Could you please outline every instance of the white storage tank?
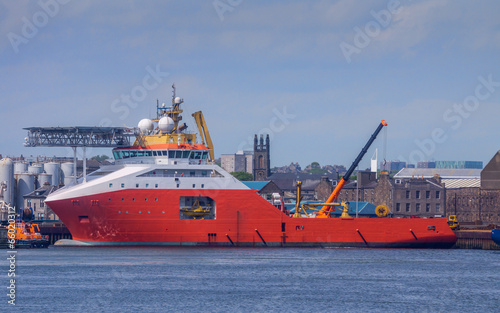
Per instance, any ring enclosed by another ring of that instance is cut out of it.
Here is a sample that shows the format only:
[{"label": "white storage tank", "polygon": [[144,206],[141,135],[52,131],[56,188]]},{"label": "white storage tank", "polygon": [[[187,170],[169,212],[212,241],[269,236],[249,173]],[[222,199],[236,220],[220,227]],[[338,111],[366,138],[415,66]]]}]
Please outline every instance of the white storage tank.
[{"label": "white storage tank", "polygon": [[74,163],[72,162],[61,163],[61,168],[62,172],[61,176],[61,181],[63,181],[64,182],[66,177],[75,175],[74,174]]},{"label": "white storage tank", "polygon": [[23,173],[21,174],[16,174],[17,180],[17,186],[16,203],[16,207],[18,211],[23,208],[24,208],[24,195],[26,195],[34,191],[35,185],[34,186],[35,180],[35,175],[30,173]]},{"label": "white storage tank", "polygon": [[26,173],[28,169],[28,164],[24,162],[17,162],[15,163],[14,164],[14,174]]},{"label": "white storage tank", "polygon": [[65,186],[69,186],[74,185],[74,176],[65,176],[64,178],[64,182],[63,182]]},{"label": "white storage tank", "polygon": [[38,175],[38,186],[36,187],[41,187],[47,184],[49,185],[53,185],[53,178],[51,174],[43,173],[42,173]]},{"label": "white storage tank", "polygon": [[58,186],[60,182],[60,180],[61,164],[59,163],[51,162],[49,163],[45,163],[44,166],[45,173],[50,174],[52,179],[51,181],[51,185]]},{"label": "white storage tank", "polygon": [[34,164],[28,167],[28,173],[35,174],[39,174],[43,172],[43,165],[41,164]]},{"label": "white storage tank", "polygon": [[14,201],[14,197],[15,183],[14,176],[13,172],[14,168],[12,160],[9,158],[5,158],[0,161],[0,188],[5,188],[5,190],[2,190],[3,201],[7,204],[12,206]]}]

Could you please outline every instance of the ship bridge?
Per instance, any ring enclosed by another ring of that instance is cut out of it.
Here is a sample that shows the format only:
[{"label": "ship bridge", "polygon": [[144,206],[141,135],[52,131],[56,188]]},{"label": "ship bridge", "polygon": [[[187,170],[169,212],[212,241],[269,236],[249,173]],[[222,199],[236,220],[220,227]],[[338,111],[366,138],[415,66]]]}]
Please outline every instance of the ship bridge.
[{"label": "ship bridge", "polygon": [[75,182],[76,180],[77,148],[80,147],[83,149],[83,170],[84,182],[86,179],[86,147],[101,148],[131,147],[131,137],[135,137],[138,131],[136,128],[124,127],[82,127],[76,126],[74,127],[35,127],[23,128],[28,131],[28,135],[25,139],[24,146],[29,147],[72,147],[74,152],[74,164]]}]

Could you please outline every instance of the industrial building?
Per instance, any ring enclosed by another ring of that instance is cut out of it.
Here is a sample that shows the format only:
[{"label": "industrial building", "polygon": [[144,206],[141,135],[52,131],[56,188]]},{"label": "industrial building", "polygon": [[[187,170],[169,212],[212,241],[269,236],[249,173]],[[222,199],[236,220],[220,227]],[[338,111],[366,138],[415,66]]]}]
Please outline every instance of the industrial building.
[{"label": "industrial building", "polygon": [[221,154],[221,167],[229,173],[234,172],[246,172],[253,175],[253,151],[239,151],[234,154]]},{"label": "industrial building", "polygon": [[[26,158],[22,157],[6,158],[0,160],[0,220],[7,220],[8,211],[9,207],[14,208],[17,213],[23,212],[24,209],[30,209],[32,215],[34,219],[45,220],[45,219],[56,220],[59,218],[44,204],[44,199],[52,192],[65,185],[73,184],[75,180],[74,169],[74,162],[68,162],[66,158],[47,157]],[[87,164],[87,169],[92,170],[100,167],[99,162],[91,160]],[[78,172],[83,172],[82,166],[83,162],[79,161],[77,165],[80,167]]]},{"label": "industrial building", "polygon": [[481,161],[423,161],[417,163],[417,168],[428,168],[449,169],[483,169],[483,162]]}]

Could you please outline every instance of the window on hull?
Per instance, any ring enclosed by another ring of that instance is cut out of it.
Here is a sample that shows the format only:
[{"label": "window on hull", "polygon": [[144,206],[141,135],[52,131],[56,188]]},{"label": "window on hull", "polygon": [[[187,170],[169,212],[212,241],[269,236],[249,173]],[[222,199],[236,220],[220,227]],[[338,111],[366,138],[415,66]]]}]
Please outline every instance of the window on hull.
[{"label": "window on hull", "polygon": [[217,171],[213,170],[212,171],[208,170],[202,170],[182,169],[156,169],[143,174],[136,177],[179,177],[177,178],[186,177],[225,177]]},{"label": "window on hull", "polygon": [[200,196],[196,197],[180,197],[180,219],[216,219],[216,203],[212,198],[208,197],[203,197]]}]

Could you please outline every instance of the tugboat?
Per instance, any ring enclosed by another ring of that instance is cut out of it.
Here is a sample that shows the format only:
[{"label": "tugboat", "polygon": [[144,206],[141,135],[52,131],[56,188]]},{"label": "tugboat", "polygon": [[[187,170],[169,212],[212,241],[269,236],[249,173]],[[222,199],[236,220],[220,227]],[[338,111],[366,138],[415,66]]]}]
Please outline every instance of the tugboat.
[{"label": "tugboat", "polygon": [[47,236],[41,236],[38,224],[26,222],[22,221],[23,222],[17,222],[4,226],[0,229],[0,235],[1,241],[0,248],[12,248],[9,243],[9,240],[14,233],[14,248],[46,248],[50,245]]}]

